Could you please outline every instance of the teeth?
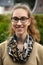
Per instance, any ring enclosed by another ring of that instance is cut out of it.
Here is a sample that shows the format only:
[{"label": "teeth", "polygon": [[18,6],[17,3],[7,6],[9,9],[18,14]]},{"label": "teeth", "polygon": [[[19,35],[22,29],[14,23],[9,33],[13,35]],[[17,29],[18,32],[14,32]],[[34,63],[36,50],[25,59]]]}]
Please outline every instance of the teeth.
[{"label": "teeth", "polygon": [[22,27],[15,27],[18,28],[24,28]]},{"label": "teeth", "polygon": [[24,27],[20,27],[16,26],[16,28],[22,28]]}]

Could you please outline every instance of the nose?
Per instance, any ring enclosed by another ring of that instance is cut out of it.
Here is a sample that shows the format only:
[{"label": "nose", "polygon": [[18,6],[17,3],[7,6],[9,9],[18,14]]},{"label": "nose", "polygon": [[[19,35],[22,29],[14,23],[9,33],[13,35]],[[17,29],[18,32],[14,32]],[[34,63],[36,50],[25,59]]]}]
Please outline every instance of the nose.
[{"label": "nose", "polygon": [[17,25],[21,25],[22,24],[21,20],[18,20]]}]

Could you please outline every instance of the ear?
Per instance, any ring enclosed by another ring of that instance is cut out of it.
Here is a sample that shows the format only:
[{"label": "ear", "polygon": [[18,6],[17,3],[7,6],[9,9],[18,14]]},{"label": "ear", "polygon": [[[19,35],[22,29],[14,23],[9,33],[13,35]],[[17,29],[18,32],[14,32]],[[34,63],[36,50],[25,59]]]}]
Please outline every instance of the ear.
[{"label": "ear", "polygon": [[29,18],[28,21],[28,26],[30,26],[31,22],[31,18]]}]

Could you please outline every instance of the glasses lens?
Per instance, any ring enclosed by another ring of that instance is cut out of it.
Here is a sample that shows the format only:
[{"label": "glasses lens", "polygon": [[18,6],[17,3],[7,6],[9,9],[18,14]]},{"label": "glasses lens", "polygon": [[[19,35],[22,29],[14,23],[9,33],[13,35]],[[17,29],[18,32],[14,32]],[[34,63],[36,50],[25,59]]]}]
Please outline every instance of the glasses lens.
[{"label": "glasses lens", "polygon": [[17,21],[21,20],[21,22],[24,22],[29,18],[24,16],[20,18],[16,17],[15,17],[10,18],[15,22],[19,22]]},{"label": "glasses lens", "polygon": [[11,18],[15,21],[18,21],[20,19],[17,17],[13,17]]},{"label": "glasses lens", "polygon": [[24,21],[28,19],[27,17],[21,17],[21,21]]}]

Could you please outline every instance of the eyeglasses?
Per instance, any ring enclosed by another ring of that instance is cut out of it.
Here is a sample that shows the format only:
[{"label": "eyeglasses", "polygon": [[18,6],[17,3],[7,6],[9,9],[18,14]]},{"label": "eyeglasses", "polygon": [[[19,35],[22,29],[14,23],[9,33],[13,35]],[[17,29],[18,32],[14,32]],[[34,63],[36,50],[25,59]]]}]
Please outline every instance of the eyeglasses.
[{"label": "eyeglasses", "polygon": [[24,16],[20,18],[16,17],[11,17],[11,20],[16,23],[20,20],[22,22],[24,22],[28,19],[30,18]]}]

